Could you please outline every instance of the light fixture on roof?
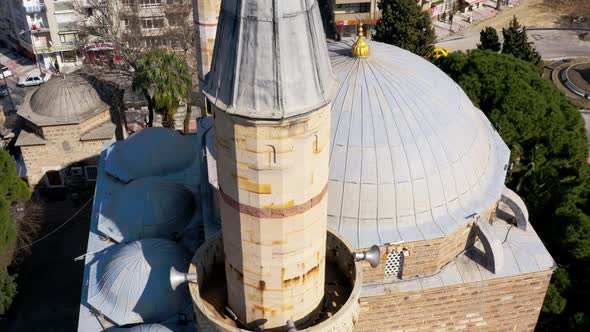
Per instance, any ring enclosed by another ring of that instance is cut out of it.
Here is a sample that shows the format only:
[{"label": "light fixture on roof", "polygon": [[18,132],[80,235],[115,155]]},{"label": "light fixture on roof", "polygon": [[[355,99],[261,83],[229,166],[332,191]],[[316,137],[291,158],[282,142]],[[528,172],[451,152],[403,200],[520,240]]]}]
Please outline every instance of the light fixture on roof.
[{"label": "light fixture on roof", "polygon": [[358,261],[365,260],[369,263],[371,267],[375,268],[379,265],[380,261],[380,250],[378,246],[377,245],[373,245],[368,251],[360,252],[354,252],[353,255],[355,261]]},{"label": "light fixture on roof", "polygon": [[173,290],[176,290],[177,287],[182,284],[189,281],[196,281],[198,278],[197,273],[184,273],[177,271],[174,267],[170,267],[170,283]]}]

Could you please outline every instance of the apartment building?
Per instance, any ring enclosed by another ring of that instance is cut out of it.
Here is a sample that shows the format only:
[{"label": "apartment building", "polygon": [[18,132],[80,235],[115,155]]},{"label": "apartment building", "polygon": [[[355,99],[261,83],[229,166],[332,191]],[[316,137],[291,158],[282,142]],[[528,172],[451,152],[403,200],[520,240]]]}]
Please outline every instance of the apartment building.
[{"label": "apartment building", "polygon": [[0,25],[3,31],[0,35],[0,39],[6,46],[24,54],[47,69],[51,68],[56,60],[61,66],[80,62],[78,29],[77,24],[81,17],[74,7],[74,0],[5,0],[5,5],[0,12]]},{"label": "apartment building", "polygon": [[357,27],[360,19],[365,26],[367,33],[374,33],[374,27],[381,15],[378,5],[381,1],[379,0],[328,0],[328,3],[331,3],[333,14],[333,24],[337,37],[351,37],[356,35]]},{"label": "apartment building", "polygon": [[[373,35],[375,26],[381,15],[379,7],[381,0],[321,0],[319,1],[325,28],[328,37],[341,38],[351,37],[356,35],[357,27],[359,20],[364,24],[367,35]],[[416,0],[416,3],[420,6],[434,18],[442,14],[459,11],[463,7],[482,0]]]}]

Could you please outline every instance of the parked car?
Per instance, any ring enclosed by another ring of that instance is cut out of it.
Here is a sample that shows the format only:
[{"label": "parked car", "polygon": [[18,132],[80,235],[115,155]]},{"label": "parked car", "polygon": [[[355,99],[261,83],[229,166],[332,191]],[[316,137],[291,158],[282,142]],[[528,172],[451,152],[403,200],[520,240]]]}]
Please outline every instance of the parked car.
[{"label": "parked car", "polygon": [[[5,66],[1,64],[0,65],[0,70],[4,75],[4,77],[9,77],[13,75],[11,71]],[[2,76],[0,73],[0,78],[2,78]]]},{"label": "parked car", "polygon": [[51,74],[49,73],[30,72],[25,76],[19,79],[17,86],[21,87],[36,86],[42,85],[42,84],[46,82],[51,78]]},{"label": "parked car", "polygon": [[0,87],[0,97],[4,97],[8,95],[9,92],[12,92],[12,89],[4,85],[3,85],[1,86]]}]

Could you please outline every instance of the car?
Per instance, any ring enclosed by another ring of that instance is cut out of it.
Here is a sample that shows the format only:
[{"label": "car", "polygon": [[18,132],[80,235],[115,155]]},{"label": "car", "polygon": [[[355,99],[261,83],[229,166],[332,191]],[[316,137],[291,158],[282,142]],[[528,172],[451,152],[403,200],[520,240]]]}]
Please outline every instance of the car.
[{"label": "car", "polygon": [[442,57],[447,57],[450,53],[451,52],[447,49],[443,47],[436,47],[433,52],[432,54],[432,58],[434,59],[438,59]]},{"label": "car", "polygon": [[5,78],[12,76],[12,72],[5,66],[0,64],[0,72],[2,73],[1,75],[0,73],[0,78],[2,78],[2,74],[3,74]]},{"label": "car", "polygon": [[46,82],[51,78],[51,74],[49,73],[42,73],[36,72],[34,71],[29,73],[25,76],[19,79],[17,86],[22,87],[35,86],[39,86]]},{"label": "car", "polygon": [[3,85],[1,86],[0,87],[0,97],[4,97],[8,95],[9,92],[12,92],[12,89],[4,85]]}]

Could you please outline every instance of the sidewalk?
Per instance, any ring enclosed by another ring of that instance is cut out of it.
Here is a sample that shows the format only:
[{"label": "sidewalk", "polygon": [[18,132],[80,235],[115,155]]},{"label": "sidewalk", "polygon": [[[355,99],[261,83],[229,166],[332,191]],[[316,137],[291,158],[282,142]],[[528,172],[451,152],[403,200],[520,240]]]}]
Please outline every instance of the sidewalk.
[{"label": "sidewalk", "polygon": [[[496,0],[486,0],[481,7],[465,13],[462,11],[455,15],[453,21],[452,31],[450,31],[450,24],[448,20],[445,22],[440,21],[436,18],[433,19],[432,23],[434,27],[438,42],[439,41],[453,34],[463,30],[472,25],[474,25],[489,19],[495,16],[500,12],[495,9],[497,4]],[[508,7],[512,7],[518,5],[521,0],[510,0]],[[472,23],[469,23],[469,17],[472,16]]]},{"label": "sidewalk", "polygon": [[4,65],[9,68],[15,77],[19,77],[32,70],[36,68],[36,65],[29,59],[21,55],[6,48],[0,48],[0,63]]}]

